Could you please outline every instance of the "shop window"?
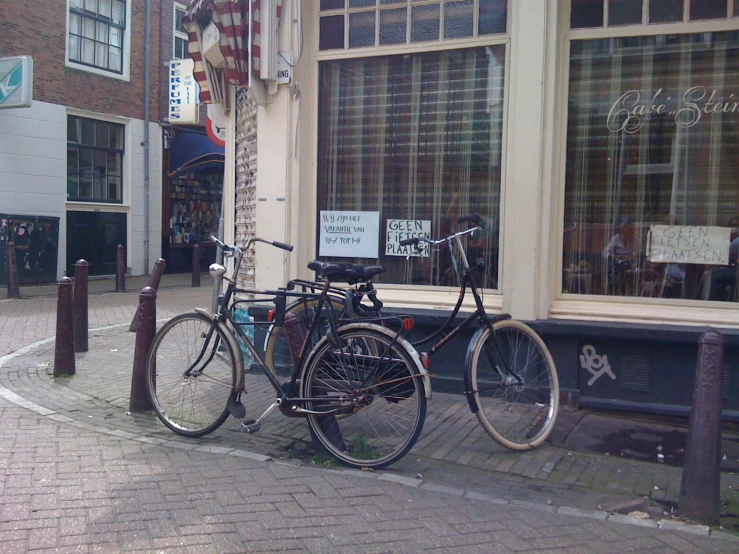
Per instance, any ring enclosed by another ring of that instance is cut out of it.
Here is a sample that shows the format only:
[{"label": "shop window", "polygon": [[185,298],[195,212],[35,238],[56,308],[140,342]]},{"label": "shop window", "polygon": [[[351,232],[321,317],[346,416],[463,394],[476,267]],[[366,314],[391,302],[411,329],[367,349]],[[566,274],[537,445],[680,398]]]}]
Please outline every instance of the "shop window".
[{"label": "shop window", "polygon": [[[725,19],[730,16],[728,0],[571,0],[570,25],[572,29],[607,27],[648,23],[652,24],[702,20]],[[739,3],[735,1],[733,17],[739,15],[737,8]],[[644,2],[648,4],[644,11]],[[608,7],[606,15],[605,5]]]},{"label": "shop window", "polygon": [[[319,49],[324,50],[394,45],[418,42],[461,39],[505,33],[507,29],[507,0],[397,0],[348,0],[348,8],[343,0],[320,0]],[[345,24],[349,24],[349,32],[345,35]]]},{"label": "shop window", "polygon": [[186,9],[185,6],[175,4],[174,9],[174,44],[173,59],[186,59],[188,56],[188,35],[183,23],[183,19],[186,13]]},{"label": "shop window", "polygon": [[[489,221],[489,230],[466,241],[468,260],[485,259],[488,265],[480,280],[486,288],[497,288],[499,243],[498,228],[500,206],[505,45],[488,47],[417,54],[321,62],[319,71],[318,252],[325,251],[319,242],[330,239],[322,230],[320,212],[370,212],[380,224],[376,235],[365,235],[379,256],[357,257],[354,262],[380,263],[388,270],[377,281],[398,284],[456,286],[456,279],[447,248],[431,249],[419,256],[397,247],[402,233],[424,233],[434,239],[466,227],[457,223],[458,217],[475,211]],[[351,259],[352,251],[338,259]]]},{"label": "shop window", "polygon": [[122,203],[122,162],[124,151],[124,125],[69,115],[67,119],[67,200],[72,201],[117,203]]},{"label": "shop window", "polygon": [[739,161],[736,156],[739,135],[739,32],[694,34],[571,41],[563,247],[563,293],[709,300],[739,302]]},{"label": "shop window", "polygon": [[126,27],[126,5],[124,0],[69,0],[68,57],[69,61],[119,74],[123,74],[123,61],[124,35]]}]

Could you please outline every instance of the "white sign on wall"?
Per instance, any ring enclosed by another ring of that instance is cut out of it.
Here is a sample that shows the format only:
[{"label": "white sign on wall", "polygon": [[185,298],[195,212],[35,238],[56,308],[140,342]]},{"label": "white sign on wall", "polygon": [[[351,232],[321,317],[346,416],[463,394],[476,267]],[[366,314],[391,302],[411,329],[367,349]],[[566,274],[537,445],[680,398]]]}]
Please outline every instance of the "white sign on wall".
[{"label": "white sign on wall", "polygon": [[33,82],[33,62],[31,56],[18,56],[0,59],[0,109],[5,108],[13,108],[30,107],[32,102]]},{"label": "white sign on wall", "polygon": [[379,258],[379,212],[349,211],[320,211],[319,256],[374,258]]},{"label": "white sign on wall", "polygon": [[169,107],[169,121],[171,125],[182,124],[198,124],[197,99],[197,87],[193,74],[195,62],[191,59],[182,59],[169,61],[169,91],[168,95]]},{"label": "white sign on wall", "polygon": [[659,263],[674,263],[720,265],[728,265],[729,261],[730,234],[731,229],[727,227],[699,226],[675,226],[653,225],[650,229],[648,245],[650,262]]},{"label": "white sign on wall", "polygon": [[414,220],[388,219],[386,222],[386,242],[385,255],[396,256],[429,257],[430,253],[430,245],[427,243],[419,243],[420,252],[417,251],[415,246],[403,246],[399,243],[404,240],[417,237],[431,239],[431,221],[425,220]]}]

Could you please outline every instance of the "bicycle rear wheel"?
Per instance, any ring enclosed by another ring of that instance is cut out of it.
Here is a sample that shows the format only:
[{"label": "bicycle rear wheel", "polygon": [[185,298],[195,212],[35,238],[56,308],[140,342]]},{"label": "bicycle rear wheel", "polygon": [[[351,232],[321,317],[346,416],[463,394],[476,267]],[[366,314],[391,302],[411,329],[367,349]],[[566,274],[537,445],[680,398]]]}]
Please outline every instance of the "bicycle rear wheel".
[{"label": "bicycle rear wheel", "polygon": [[236,373],[236,356],[222,329],[205,316],[195,313],[178,315],[165,324],[156,335],[149,352],[147,364],[147,389],[156,414],[165,425],[179,435],[191,437],[203,436],[217,429],[228,417],[227,403],[235,387]]},{"label": "bicycle rear wheel", "polygon": [[336,348],[325,337],[317,346],[303,375],[303,396],[310,399],[305,408],[321,414],[308,413],[308,422],[317,438],[332,455],[350,467],[379,469],[400,460],[412,447],[421,433],[426,413],[426,399],[422,375],[412,355],[413,350],[407,341],[384,328],[371,324],[356,323],[344,326],[338,331],[340,348]]},{"label": "bicycle rear wheel", "polygon": [[540,445],[550,433],[555,423],[558,408],[559,388],[555,365],[546,346],[540,337],[527,325],[515,320],[505,320],[494,323],[495,341],[487,327],[480,328],[471,341],[467,355],[466,387],[473,392],[478,407],[476,416],[489,435],[504,447],[519,451],[532,449]]}]

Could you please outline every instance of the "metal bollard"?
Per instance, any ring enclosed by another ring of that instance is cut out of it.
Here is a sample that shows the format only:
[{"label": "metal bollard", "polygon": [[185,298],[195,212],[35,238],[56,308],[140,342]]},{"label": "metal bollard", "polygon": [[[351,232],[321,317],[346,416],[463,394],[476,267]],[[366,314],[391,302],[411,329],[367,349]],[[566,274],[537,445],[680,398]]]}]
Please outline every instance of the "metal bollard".
[{"label": "metal bollard", "polygon": [[8,279],[7,284],[7,299],[16,299],[20,298],[17,264],[16,256],[13,242],[8,242],[6,246],[7,276]]},{"label": "metal bollard", "polygon": [[56,335],[54,361],[54,369],[53,374],[55,378],[62,376],[70,376],[76,374],[75,363],[73,319],[73,284],[71,279],[67,277],[63,277],[58,284],[57,320],[56,327]]},{"label": "metal bollard", "polygon": [[74,323],[74,338],[75,352],[87,352],[89,336],[88,329],[88,264],[84,259],[80,259],[75,263],[74,288],[73,300],[74,304],[73,317]]},{"label": "metal bollard", "polygon": [[679,500],[679,514],[695,521],[711,525],[719,524],[720,513],[721,416],[721,393],[723,358],[723,336],[717,330],[707,330],[699,339],[698,361],[697,365],[689,427]]},{"label": "metal bollard", "polygon": [[[153,288],[157,292],[158,288],[166,263],[163,258],[159,258],[155,264],[154,268],[149,277],[147,287]],[[129,332],[135,332],[138,330],[140,313],[140,303],[129,328]]]},{"label": "metal bollard", "polygon": [[192,287],[200,287],[200,267],[199,252],[200,250],[199,245],[195,244],[193,248],[192,259],[192,278],[191,283]]},{"label": "metal bollard", "polygon": [[146,286],[141,292],[139,298],[139,307],[140,321],[136,337],[129,407],[129,412],[142,412],[153,409],[147,390],[146,381],[146,367],[149,349],[156,333],[156,291],[151,287]]},{"label": "metal bollard", "polygon": [[126,268],[125,261],[125,257],[124,248],[120,243],[117,247],[116,279],[116,288],[115,292],[126,293],[125,272]]}]

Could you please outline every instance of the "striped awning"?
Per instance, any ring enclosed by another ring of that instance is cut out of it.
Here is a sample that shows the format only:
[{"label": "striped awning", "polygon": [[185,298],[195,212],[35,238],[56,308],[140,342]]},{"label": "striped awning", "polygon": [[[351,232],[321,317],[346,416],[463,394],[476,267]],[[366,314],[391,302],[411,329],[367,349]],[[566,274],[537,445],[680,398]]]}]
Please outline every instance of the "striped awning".
[{"label": "striped awning", "polygon": [[[188,33],[188,51],[195,64],[194,77],[200,86],[200,100],[204,103],[223,103],[225,92],[224,79],[235,86],[247,86],[249,82],[249,65],[248,60],[249,42],[249,11],[248,0],[193,0],[183,20],[183,24]],[[212,20],[220,32],[219,48],[226,62],[226,68],[222,72],[212,67],[202,56],[202,29],[199,21]],[[253,71],[257,76],[260,68],[260,0],[252,0],[252,53]],[[281,15],[282,0],[278,0],[277,13],[278,21]]]}]

